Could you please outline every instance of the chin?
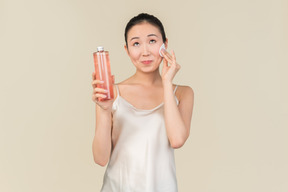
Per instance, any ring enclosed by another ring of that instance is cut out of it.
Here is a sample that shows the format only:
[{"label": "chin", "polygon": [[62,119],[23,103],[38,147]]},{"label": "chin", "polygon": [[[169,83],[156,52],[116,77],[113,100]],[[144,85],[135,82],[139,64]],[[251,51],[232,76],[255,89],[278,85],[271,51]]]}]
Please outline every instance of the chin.
[{"label": "chin", "polygon": [[155,67],[156,66],[153,66],[149,67],[141,67],[140,70],[145,73],[149,73],[157,71],[159,68],[159,66]]}]

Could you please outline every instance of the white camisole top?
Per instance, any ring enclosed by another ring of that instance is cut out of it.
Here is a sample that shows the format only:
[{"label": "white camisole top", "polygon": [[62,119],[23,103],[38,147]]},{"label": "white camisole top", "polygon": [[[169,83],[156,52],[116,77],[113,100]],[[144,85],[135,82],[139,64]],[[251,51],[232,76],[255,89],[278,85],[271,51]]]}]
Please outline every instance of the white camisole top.
[{"label": "white camisole top", "polygon": [[[164,117],[164,103],[150,110],[137,109],[120,95],[118,87],[116,84],[117,95],[118,95],[113,104],[112,110],[113,116],[112,143],[112,147],[110,159],[104,176],[101,192],[177,192],[177,185],[175,164],[174,155],[174,150],[170,145],[166,132]],[[177,85],[174,90],[174,96],[177,88]],[[178,106],[179,102],[175,96],[176,101]]]}]

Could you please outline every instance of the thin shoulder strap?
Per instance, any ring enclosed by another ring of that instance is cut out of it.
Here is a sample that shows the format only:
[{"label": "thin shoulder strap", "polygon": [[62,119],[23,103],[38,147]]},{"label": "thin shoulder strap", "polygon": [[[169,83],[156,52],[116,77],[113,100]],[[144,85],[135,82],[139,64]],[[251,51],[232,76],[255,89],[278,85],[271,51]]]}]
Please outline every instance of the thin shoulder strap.
[{"label": "thin shoulder strap", "polygon": [[117,93],[117,96],[120,96],[119,91],[118,85],[116,83],[115,85]]},{"label": "thin shoulder strap", "polygon": [[176,85],[174,89],[174,95],[178,87],[178,85]]}]

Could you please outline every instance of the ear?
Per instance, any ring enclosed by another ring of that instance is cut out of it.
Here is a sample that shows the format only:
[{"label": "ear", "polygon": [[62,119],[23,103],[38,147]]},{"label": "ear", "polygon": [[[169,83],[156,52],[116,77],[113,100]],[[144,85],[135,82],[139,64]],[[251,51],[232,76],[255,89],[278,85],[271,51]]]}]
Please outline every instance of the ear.
[{"label": "ear", "polygon": [[127,45],[125,43],[124,47],[127,54],[129,57],[129,51]]},{"label": "ear", "polygon": [[166,38],[166,40],[164,44],[165,44],[165,49],[169,48],[168,47],[168,38]]}]

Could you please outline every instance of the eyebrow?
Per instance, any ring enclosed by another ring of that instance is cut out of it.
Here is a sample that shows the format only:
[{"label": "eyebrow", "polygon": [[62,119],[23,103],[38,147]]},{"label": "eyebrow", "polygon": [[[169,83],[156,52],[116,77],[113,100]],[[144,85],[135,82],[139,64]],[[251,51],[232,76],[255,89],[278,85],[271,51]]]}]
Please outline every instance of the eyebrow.
[{"label": "eyebrow", "polygon": [[[155,36],[158,37],[156,34],[151,34],[147,35],[147,37]],[[129,40],[131,41],[135,39],[141,39],[138,37],[134,37]]]},{"label": "eyebrow", "polygon": [[129,40],[132,41],[134,39],[139,39],[139,37],[134,37]]},{"label": "eyebrow", "polygon": [[147,35],[147,37],[154,36],[159,37],[155,34],[151,34]]}]

